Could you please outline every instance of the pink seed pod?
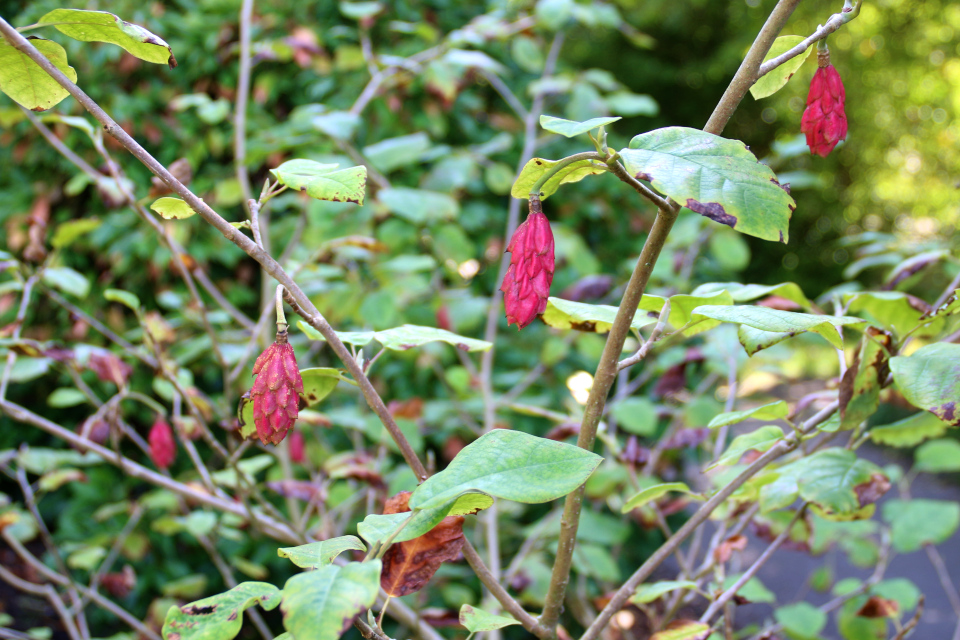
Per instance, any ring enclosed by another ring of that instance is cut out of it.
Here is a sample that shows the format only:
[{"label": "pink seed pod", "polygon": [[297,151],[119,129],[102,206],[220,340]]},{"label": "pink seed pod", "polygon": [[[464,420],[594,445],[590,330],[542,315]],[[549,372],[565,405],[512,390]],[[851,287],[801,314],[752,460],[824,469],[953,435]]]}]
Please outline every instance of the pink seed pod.
[{"label": "pink seed pod", "polygon": [[801,131],[806,134],[806,140],[812,154],[826,157],[847,134],[848,126],[844,108],[845,100],[845,89],[837,69],[831,65],[829,51],[818,51],[818,68],[812,79],[805,109],[801,122]]},{"label": "pink seed pod", "polygon": [[148,440],[150,447],[150,456],[154,464],[161,469],[166,469],[170,467],[176,458],[176,444],[171,426],[164,420],[158,416],[149,433]]},{"label": "pink seed pod", "polygon": [[257,376],[251,391],[254,405],[254,421],[258,436],[264,444],[270,443],[277,444],[282,441],[298,417],[300,397],[303,392],[303,383],[298,367],[294,351],[287,339],[286,330],[276,333],[276,341],[259,356],[254,365],[253,374]]},{"label": "pink seed pod", "polygon": [[504,302],[508,325],[514,323],[521,329],[528,325],[539,315],[545,311],[555,268],[554,241],[549,222],[543,213],[539,197],[531,196],[529,200],[529,216],[516,230],[507,248],[511,255],[511,261],[501,287],[504,294]]}]

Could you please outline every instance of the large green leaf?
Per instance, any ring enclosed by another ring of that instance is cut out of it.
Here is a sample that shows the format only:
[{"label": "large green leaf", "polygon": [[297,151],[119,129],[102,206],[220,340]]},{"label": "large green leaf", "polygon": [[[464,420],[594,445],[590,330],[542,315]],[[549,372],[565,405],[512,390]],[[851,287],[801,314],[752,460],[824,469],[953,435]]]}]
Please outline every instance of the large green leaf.
[{"label": "large green leaf", "polygon": [[[383,347],[390,350],[403,351],[433,342],[444,342],[467,352],[486,351],[492,347],[492,343],[481,340],[466,337],[438,328],[406,324],[390,329],[374,332],[337,332],[338,337],[345,343],[357,346],[364,346],[375,339],[381,343]],[[297,326],[312,340],[325,340],[320,333],[302,321]]]},{"label": "large green leaf", "polygon": [[150,209],[156,212],[165,219],[185,219],[193,216],[197,213],[182,199],[170,196],[159,198],[150,205]]},{"label": "large green leaf", "polygon": [[777,608],[774,612],[774,617],[782,626],[790,638],[796,640],[817,640],[827,623],[827,614],[816,607],[806,602],[799,602]]},{"label": "large green leaf", "polygon": [[665,594],[680,589],[686,590],[690,589],[697,590],[697,583],[692,581],[682,580],[668,580],[654,583],[646,583],[639,586],[633,596],[630,597],[630,602],[638,604],[644,604],[652,602],[658,599]]},{"label": "large green leaf", "polygon": [[[587,332],[606,333],[610,330],[618,311],[617,307],[576,302],[549,296],[546,309],[542,316],[543,322],[549,326],[560,329],[574,329]],[[636,330],[657,320],[646,317],[641,313],[637,313],[634,318],[631,327]]]},{"label": "large green leaf", "polygon": [[944,421],[954,426],[960,425],[960,413],[956,404],[960,401],[960,345],[949,343],[937,343],[924,346],[909,356],[898,356],[890,359],[890,367],[897,385],[907,400],[916,407],[929,411]]},{"label": "large green leaf", "polygon": [[620,151],[627,170],[639,179],[649,181],[654,187],[688,208],[743,233],[772,241],[787,242],[790,215],[795,206],[793,199],[779,184],[772,170],[758,161],[742,142],[726,139],[695,129],[680,127],[667,127],[636,136],[632,139],[628,148]]},{"label": "large green leaf", "polygon": [[544,130],[571,138],[585,133],[620,120],[620,117],[600,117],[581,122],[573,121],[541,114],[540,119],[540,125]]},{"label": "large green leaf", "polygon": [[496,429],[486,434],[460,451],[445,470],[429,478],[415,490],[410,500],[411,508],[427,509],[437,507],[464,493],[481,492],[492,496],[524,503],[540,503],[554,500],[569,493],[586,481],[603,458],[597,455],[572,445],[536,437],[519,431]]},{"label": "large green leaf", "polygon": [[693,491],[683,482],[672,482],[668,483],[658,484],[644,489],[632,497],[625,503],[621,509],[621,513],[627,513],[646,504],[657,499],[670,492],[679,492],[688,494],[697,499],[703,499]]},{"label": "large green leaf", "polygon": [[927,472],[955,472],[960,471],[960,443],[952,439],[939,439],[926,442],[915,451],[915,470]]},{"label": "large green leaf", "polygon": [[40,475],[62,467],[71,467],[97,465],[104,462],[101,457],[91,452],[83,453],[68,449],[53,449],[38,447],[24,447],[19,448],[17,455],[17,463],[26,470],[32,473]]},{"label": "large green leaf", "polygon": [[414,224],[423,225],[456,218],[459,213],[459,205],[458,201],[446,193],[402,187],[392,187],[380,190],[377,194],[377,199],[392,213],[405,219]]},{"label": "large green leaf", "polygon": [[792,282],[787,282],[775,285],[744,284],[733,282],[727,283],[706,283],[699,286],[692,292],[692,296],[704,296],[720,291],[727,291],[735,303],[743,303],[770,296],[776,296],[796,303],[806,309],[812,309],[814,305],[805,295],[798,285]]},{"label": "large green leaf", "polygon": [[857,489],[869,486],[875,474],[881,474],[880,469],[874,463],[858,457],[854,451],[838,448],[829,448],[802,460],[798,468],[797,481],[800,497],[816,504],[823,509],[836,514],[845,514],[855,512],[863,506]]},{"label": "large green leaf", "polygon": [[904,419],[890,424],[873,427],[869,432],[871,439],[879,443],[895,447],[912,447],[928,439],[940,437],[945,433],[949,425],[938,417],[927,411],[921,411]]},{"label": "large green leaf", "polygon": [[86,42],[104,42],[118,45],[137,58],[157,64],[167,64],[172,68],[178,65],[169,45],[159,37],[140,26],[126,22],[111,13],[76,9],[56,9],[42,16],[40,22],[44,24],[52,24],[57,30],[74,39]]},{"label": "large green leaf", "polygon": [[726,291],[721,290],[701,295],[697,294],[678,294],[666,298],[650,294],[644,294],[638,306],[640,310],[647,311],[652,317],[658,317],[668,299],[671,305],[668,320],[670,325],[678,329],[686,327],[684,334],[689,335],[707,330],[720,323],[701,320],[696,327],[687,327],[691,323],[692,313],[697,307],[704,305],[732,305],[735,299]]},{"label": "large green leaf", "polygon": [[[601,174],[608,170],[603,163],[588,159],[584,159],[572,163],[559,170],[544,183],[540,190],[540,197],[544,200],[556,192],[561,185],[580,181],[587,176]],[[513,185],[511,192],[512,197],[520,199],[527,199],[535,183],[562,161],[558,160],[549,160],[541,158],[531,158],[523,168]]]},{"label": "large green leaf", "polygon": [[350,550],[367,551],[365,546],[358,537],[348,535],[289,548],[278,548],[278,555],[288,559],[297,566],[302,568],[313,569],[331,564],[338,555],[345,551]]},{"label": "large green leaf", "polygon": [[892,543],[895,550],[900,553],[908,553],[918,550],[926,544],[940,544],[952,536],[960,524],[960,505],[954,502],[915,498],[910,500],[890,499],[883,504],[882,513],[884,521],[891,525]]},{"label": "large green leaf", "polygon": [[382,564],[378,559],[361,563],[352,562],[342,567],[333,564],[293,576],[286,582],[283,592],[282,610],[284,626],[297,640],[337,640],[350,626],[357,615],[374,604],[379,591]]},{"label": "large green leaf", "polygon": [[230,640],[238,634],[242,625],[242,612],[257,603],[266,610],[273,610],[280,602],[280,590],[272,584],[261,582],[244,582],[226,592],[197,601],[181,607],[173,606],[168,610],[162,630],[164,640]]},{"label": "large green leaf", "polygon": [[[0,39],[0,91],[24,107],[36,111],[43,111],[51,108],[68,96],[69,92],[27,56],[19,51],[5,40]],[[48,40],[32,36],[27,39],[50,61],[74,83],[77,79],[76,71],[68,65],[66,52],[61,45]]]},{"label": "large green leaf", "polygon": [[776,342],[809,331],[823,336],[830,344],[839,349],[843,347],[843,341],[837,327],[848,326],[860,326],[866,323],[862,319],[850,317],[841,317],[790,312],[766,307],[743,305],[739,306],[700,306],[693,311],[693,321],[702,318],[709,318],[723,322],[736,323],[757,331],[739,334],[741,342],[751,355]]},{"label": "large green leaf", "polygon": [[464,603],[460,609],[459,618],[460,622],[471,634],[482,631],[490,631],[512,625],[519,625],[520,623],[512,618],[504,616],[496,615]]},{"label": "large green leaf", "polygon": [[[772,95],[781,89],[800,68],[813,49],[808,46],[802,53],[789,60],[758,79],[749,90],[755,99],[761,99]],[[777,37],[763,61],[771,60],[793,48],[804,40],[804,36],[789,35]]]},{"label": "large green leaf", "polygon": [[780,427],[769,425],[759,428],[749,433],[736,437],[724,452],[712,466],[736,464],[745,453],[752,450],[763,453],[783,439],[784,435]]},{"label": "large green leaf", "polygon": [[493,498],[486,494],[474,493],[467,493],[436,507],[392,514],[371,514],[366,516],[362,522],[358,524],[358,534],[372,546],[384,541],[394,535],[392,542],[402,542],[414,539],[430,531],[446,517],[451,516],[473,514],[492,506]]},{"label": "large green leaf", "polygon": [[391,329],[376,332],[375,337],[386,349],[397,350],[406,350],[433,342],[444,342],[467,352],[486,351],[492,347],[492,343],[481,340],[464,337],[442,329],[407,324]]},{"label": "large green leaf", "polygon": [[[847,307],[847,312],[871,319],[902,337],[915,328],[933,311],[928,304],[920,299],[903,292],[895,291],[882,291],[847,294],[842,297]],[[921,336],[935,335],[942,329],[944,322],[943,317],[936,317],[912,335]]]},{"label": "large green leaf", "polygon": [[789,409],[785,401],[780,400],[771,403],[749,409],[724,413],[718,415],[711,420],[708,424],[708,428],[716,428],[738,423],[748,419],[769,420],[774,420],[786,417],[788,415]]},{"label": "large green leaf", "polygon": [[305,192],[311,197],[321,200],[352,203],[363,205],[367,174],[365,165],[336,170],[337,164],[324,164],[310,160],[295,159],[285,162],[270,172],[282,184],[291,189]]}]

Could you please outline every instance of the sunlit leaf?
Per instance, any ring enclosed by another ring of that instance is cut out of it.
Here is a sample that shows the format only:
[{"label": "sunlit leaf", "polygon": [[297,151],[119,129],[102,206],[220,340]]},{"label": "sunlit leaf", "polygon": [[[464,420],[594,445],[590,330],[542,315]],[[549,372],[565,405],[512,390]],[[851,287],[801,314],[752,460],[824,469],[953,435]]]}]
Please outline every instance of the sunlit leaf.
[{"label": "sunlit leaf", "polygon": [[163,640],[230,640],[238,634],[242,625],[244,611],[257,604],[268,611],[277,607],[280,602],[281,592],[276,586],[263,582],[244,582],[226,592],[187,604],[181,607],[173,606],[168,610],[162,629]]},{"label": "sunlit leaf", "polygon": [[[3,39],[0,39],[0,90],[16,102],[28,109],[39,111],[50,109],[69,95],[68,91],[25,54],[21,52]],[[66,51],[57,43],[30,35],[27,40],[37,49],[74,83],[77,79],[76,71],[68,65]]]},{"label": "sunlit leaf", "polygon": [[[807,47],[803,52],[774,69],[760,78],[750,87],[750,91],[754,98],[758,100],[772,95],[781,89],[800,68],[812,50],[812,47]],[[766,62],[775,58],[793,48],[804,40],[804,36],[788,35],[777,37],[763,61]]]},{"label": "sunlit leaf", "polygon": [[167,64],[172,68],[178,65],[169,45],[159,37],[140,26],[126,22],[111,13],[76,9],[56,9],[42,16],[40,23],[52,24],[57,30],[74,39],[87,42],[104,42],[118,45],[137,58],[157,64]]}]

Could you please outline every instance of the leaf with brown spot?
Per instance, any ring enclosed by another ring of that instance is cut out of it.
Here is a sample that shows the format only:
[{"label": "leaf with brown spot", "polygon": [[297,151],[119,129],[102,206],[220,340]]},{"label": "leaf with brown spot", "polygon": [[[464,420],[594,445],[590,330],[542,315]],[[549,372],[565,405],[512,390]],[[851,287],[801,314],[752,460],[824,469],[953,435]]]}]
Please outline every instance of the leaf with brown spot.
[{"label": "leaf with brown spot", "polygon": [[164,640],[232,640],[240,631],[242,624],[242,612],[256,604],[269,611],[280,605],[281,593],[276,586],[262,582],[244,582],[225,592],[179,607],[173,606],[168,610],[162,630]]},{"label": "leaf with brown spot", "polygon": [[890,359],[890,367],[897,385],[907,400],[916,407],[929,411],[944,421],[954,426],[960,426],[960,414],[957,410],[957,402],[960,397],[960,345],[948,343],[938,343],[925,346],[908,356],[899,356]]},{"label": "leaf with brown spot", "polygon": [[[399,597],[416,592],[423,588],[433,576],[444,561],[453,561],[457,559],[464,544],[463,529],[464,518],[460,516],[448,516],[426,534],[408,541],[393,544],[383,557],[383,569],[380,581],[381,587],[391,596]],[[386,500],[384,514],[396,514],[410,511],[409,504],[411,492],[402,492]]]},{"label": "leaf with brown spot", "polygon": [[857,495],[860,506],[863,507],[874,503],[881,497],[887,493],[891,487],[891,483],[889,479],[881,473],[875,473],[870,476],[870,481],[854,486],[854,490]]},{"label": "leaf with brown spot", "polygon": [[887,332],[868,325],[861,341],[861,345],[852,365],[845,373],[841,381],[839,392],[841,423],[841,429],[846,430],[855,428],[874,414],[879,406],[879,394],[888,376],[890,351],[892,347],[892,335]]}]

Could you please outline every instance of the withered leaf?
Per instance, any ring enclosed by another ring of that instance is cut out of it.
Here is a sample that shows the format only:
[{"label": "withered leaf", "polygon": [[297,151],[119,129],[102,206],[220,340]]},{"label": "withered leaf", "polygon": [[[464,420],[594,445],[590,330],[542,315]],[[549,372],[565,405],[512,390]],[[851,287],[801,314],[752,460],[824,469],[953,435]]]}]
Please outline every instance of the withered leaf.
[{"label": "withered leaf", "polygon": [[735,551],[741,551],[745,549],[747,544],[747,540],[745,536],[741,535],[736,535],[728,538],[721,543],[714,552],[714,557],[718,562],[723,563],[727,562]]},{"label": "withered leaf", "polygon": [[[463,516],[448,516],[426,534],[408,541],[393,544],[383,557],[383,569],[381,575],[381,586],[390,596],[399,597],[421,590],[437,571],[442,562],[456,560],[465,542],[462,529],[464,520]],[[411,492],[402,492],[385,501],[384,515],[410,511],[409,504]]]},{"label": "withered leaf", "polygon": [[883,598],[876,596],[871,596],[856,615],[868,618],[886,618],[884,617],[896,618],[899,613],[899,605],[896,601]]}]

